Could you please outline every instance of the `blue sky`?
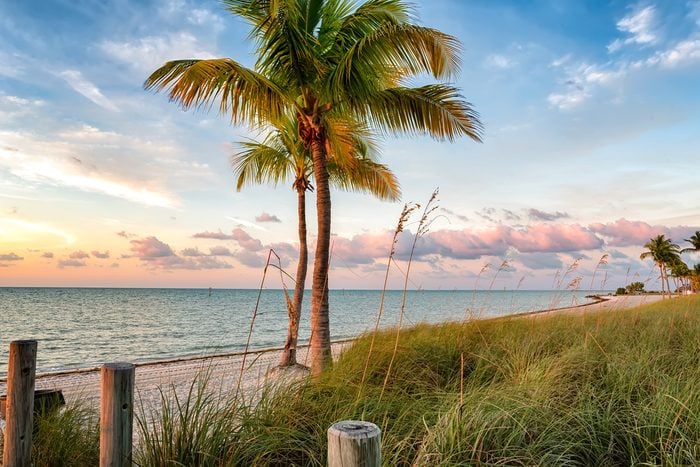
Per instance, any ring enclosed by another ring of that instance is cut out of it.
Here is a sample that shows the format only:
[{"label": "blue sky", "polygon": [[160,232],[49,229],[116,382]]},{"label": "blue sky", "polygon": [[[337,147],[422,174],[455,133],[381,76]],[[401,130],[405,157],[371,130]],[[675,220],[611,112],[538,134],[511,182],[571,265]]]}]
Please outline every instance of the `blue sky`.
[{"label": "blue sky", "polygon": [[[663,232],[678,242],[700,228],[700,193],[697,149],[700,141],[700,1],[647,2],[475,1],[440,0],[415,4],[420,23],[454,35],[463,43],[463,66],[456,83],[480,114],[486,128],[483,145],[464,139],[450,145],[425,138],[382,138],[382,155],[402,183],[403,201],[425,202],[434,188],[440,187],[440,211],[427,236],[419,242],[413,284],[426,288],[473,288],[480,274],[493,275],[506,260],[494,283],[498,287],[549,288],[571,264],[586,286],[596,267],[606,270],[606,287],[616,287],[634,276],[657,288],[651,263],[637,260],[646,239]],[[28,1],[4,0],[0,10],[0,285],[71,285],[256,287],[268,248],[275,247],[291,271],[296,249],[295,197],[289,186],[252,188],[236,193],[228,160],[236,142],[255,135],[215,113],[183,112],[165,97],[143,91],[142,84],[150,72],[171,58],[230,56],[252,67],[254,59],[245,26],[227,13],[217,1]],[[334,245],[332,287],[380,288],[391,231],[403,204],[380,202],[362,194],[334,193],[333,217]],[[398,269],[392,276],[397,285],[402,282]],[[683,255],[691,265],[700,258]]]}]

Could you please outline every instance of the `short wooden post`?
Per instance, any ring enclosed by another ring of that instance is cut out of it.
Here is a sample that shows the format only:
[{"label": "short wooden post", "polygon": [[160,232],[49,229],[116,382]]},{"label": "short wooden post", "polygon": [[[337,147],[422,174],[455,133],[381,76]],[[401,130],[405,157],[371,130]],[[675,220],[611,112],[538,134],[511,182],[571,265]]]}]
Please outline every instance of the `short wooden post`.
[{"label": "short wooden post", "polygon": [[335,422],[328,430],[328,467],[381,467],[381,430],[373,423],[362,421],[350,421]]},{"label": "short wooden post", "polygon": [[135,366],[130,363],[119,362],[104,364],[101,370],[101,399],[100,422],[100,467],[132,467],[133,403],[133,399],[135,376]]},{"label": "short wooden post", "polygon": [[20,340],[10,342],[7,379],[6,424],[4,434],[3,466],[12,467],[29,467],[31,463],[35,381],[37,346],[37,340]]}]

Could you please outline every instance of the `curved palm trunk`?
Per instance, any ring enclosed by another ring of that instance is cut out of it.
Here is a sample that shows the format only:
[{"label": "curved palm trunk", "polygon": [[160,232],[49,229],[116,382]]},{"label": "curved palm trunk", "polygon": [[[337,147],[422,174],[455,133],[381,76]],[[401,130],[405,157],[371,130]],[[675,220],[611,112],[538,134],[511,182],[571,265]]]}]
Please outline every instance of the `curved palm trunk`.
[{"label": "curved palm trunk", "polygon": [[296,355],[299,327],[307,272],[308,262],[307,231],[305,209],[305,201],[306,187],[297,187],[298,205],[298,221],[299,253],[292,309],[288,310],[289,314],[288,331],[283,352],[282,353],[279,366],[291,366],[297,364]]},{"label": "curved palm trunk", "polygon": [[318,125],[314,125],[311,146],[316,186],[317,225],[318,231],[314,262],[312,286],[311,313],[311,330],[310,349],[312,360],[311,369],[312,375],[317,376],[331,361],[330,335],[329,322],[328,279],[331,224],[331,203],[328,176],[325,145],[322,129]]}]

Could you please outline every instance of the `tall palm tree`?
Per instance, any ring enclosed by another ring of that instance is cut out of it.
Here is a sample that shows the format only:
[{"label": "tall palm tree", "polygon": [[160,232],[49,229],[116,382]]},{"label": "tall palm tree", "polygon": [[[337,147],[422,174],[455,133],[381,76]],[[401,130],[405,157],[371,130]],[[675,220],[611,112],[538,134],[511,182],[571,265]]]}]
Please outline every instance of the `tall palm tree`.
[{"label": "tall palm tree", "polygon": [[683,240],[690,243],[691,243],[692,247],[682,249],[679,253],[694,252],[700,252],[700,231],[696,231],[690,238]]},{"label": "tall palm tree", "polygon": [[[314,190],[311,183],[313,165],[309,151],[299,140],[296,118],[288,118],[261,142],[255,141],[240,142],[242,150],[232,157],[232,165],[237,178],[236,186],[239,191],[248,183],[271,183],[275,186],[292,178],[292,187],[297,193],[299,253],[293,298],[288,307],[288,331],[279,366],[291,366],[296,364],[296,350],[308,261],[306,218],[306,192]],[[329,178],[334,185],[342,189],[367,192],[381,199],[396,200],[400,194],[399,185],[394,175],[387,167],[372,160],[373,143],[366,128],[358,124],[341,123],[332,127],[332,146],[329,152]],[[341,158],[332,156],[345,151],[351,152]],[[348,161],[352,161],[352,167],[345,167]],[[341,164],[334,162],[340,160]]]},{"label": "tall palm tree", "polygon": [[458,71],[460,45],[456,38],[414,22],[412,9],[402,0],[370,0],[360,3],[350,0],[223,0],[229,11],[245,20],[250,26],[250,37],[257,45],[257,61],[253,70],[230,58],[199,60],[193,59],[168,62],[150,75],[144,84],[147,89],[168,90],[169,97],[185,108],[199,107],[210,108],[217,102],[220,113],[231,113],[232,122],[258,125],[278,122],[288,110],[296,114],[301,142],[311,153],[316,186],[317,238],[312,285],[311,314],[311,335],[312,372],[317,375],[330,361],[330,335],[328,311],[328,277],[331,222],[331,200],[329,188],[328,149],[329,130],[334,119],[347,118],[365,122],[388,133],[427,134],[437,139],[451,141],[462,135],[480,141],[481,127],[477,114],[452,85],[432,84],[410,88],[408,79],[428,73],[438,80],[449,79]]},{"label": "tall palm tree", "polygon": [[661,282],[662,293],[665,297],[666,289],[668,289],[669,297],[671,293],[667,270],[678,258],[680,250],[680,247],[662,234],[651,239],[644,246],[647,250],[640,255],[640,259],[650,258],[654,260],[655,264],[659,269]]}]

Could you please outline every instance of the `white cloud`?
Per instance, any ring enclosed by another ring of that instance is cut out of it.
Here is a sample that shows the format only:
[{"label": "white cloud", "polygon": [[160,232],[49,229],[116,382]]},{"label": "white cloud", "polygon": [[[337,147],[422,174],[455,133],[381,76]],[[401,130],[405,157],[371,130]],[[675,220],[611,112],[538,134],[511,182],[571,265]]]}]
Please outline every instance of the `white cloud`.
[{"label": "white cloud", "polygon": [[624,45],[635,44],[644,46],[656,43],[659,38],[654,28],[656,20],[656,9],[652,6],[648,6],[636,10],[621,19],[617,23],[617,29],[628,36],[624,39],[617,39],[608,45],[608,51],[612,53],[621,49]]},{"label": "white cloud", "polygon": [[113,41],[105,41],[100,46],[103,51],[114,58],[145,74],[150,73],[170,60],[189,58],[214,58],[213,54],[208,51],[205,46],[201,45],[196,37],[188,32],[183,31],[162,36],[150,36],[130,41],[119,42]]},{"label": "white cloud", "polygon": [[513,60],[503,55],[497,54],[493,54],[486,57],[485,62],[484,62],[486,66],[490,68],[505,69],[511,68],[515,64]]},{"label": "white cloud", "polygon": [[85,78],[80,71],[74,70],[65,70],[57,74],[58,76],[65,80],[74,90],[101,107],[113,111],[120,111],[112,101],[105,97],[97,86]]},{"label": "white cloud", "polygon": [[590,97],[589,93],[582,89],[572,89],[571,91],[564,93],[552,93],[548,96],[547,100],[551,106],[556,107],[561,110],[568,110],[577,107]]},{"label": "white cloud", "polygon": [[657,65],[666,68],[672,68],[685,65],[696,61],[700,61],[700,39],[687,39],[676,44],[667,50],[658,52],[644,62],[646,65],[653,66]]},{"label": "white cloud", "polygon": [[93,154],[87,155],[85,162],[81,158],[85,147],[66,141],[57,140],[44,141],[25,133],[0,131],[0,167],[15,177],[27,182],[74,188],[83,191],[102,194],[149,206],[172,207],[176,204],[174,199],[166,193],[155,190],[142,181],[126,179],[108,171],[98,169],[89,159]]}]

